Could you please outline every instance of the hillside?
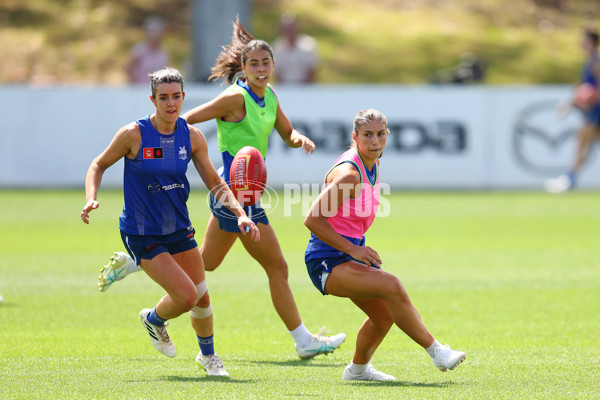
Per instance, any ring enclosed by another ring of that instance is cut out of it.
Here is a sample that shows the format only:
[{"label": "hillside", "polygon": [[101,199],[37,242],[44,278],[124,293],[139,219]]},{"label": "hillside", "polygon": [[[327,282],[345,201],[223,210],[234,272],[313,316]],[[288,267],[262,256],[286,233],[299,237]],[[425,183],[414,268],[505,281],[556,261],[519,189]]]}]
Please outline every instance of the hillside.
[{"label": "hillside", "polygon": [[[478,0],[254,0],[251,31],[257,37],[271,41],[277,36],[279,15],[283,12],[296,12],[303,31],[318,39],[321,62],[318,74],[320,83],[426,83],[437,71],[457,65],[466,52],[484,59],[487,66],[486,82],[494,84],[533,83],[570,83],[576,80],[582,57],[579,44],[582,27],[600,15],[600,3],[581,0]],[[126,78],[123,70],[130,47],[144,36],[141,26],[145,17],[157,13],[169,21],[165,44],[171,53],[174,66],[184,69],[189,62],[191,0],[67,0],[59,2],[44,0],[3,0],[0,4],[0,39],[4,53],[0,69],[0,83],[84,83],[123,84]]]}]

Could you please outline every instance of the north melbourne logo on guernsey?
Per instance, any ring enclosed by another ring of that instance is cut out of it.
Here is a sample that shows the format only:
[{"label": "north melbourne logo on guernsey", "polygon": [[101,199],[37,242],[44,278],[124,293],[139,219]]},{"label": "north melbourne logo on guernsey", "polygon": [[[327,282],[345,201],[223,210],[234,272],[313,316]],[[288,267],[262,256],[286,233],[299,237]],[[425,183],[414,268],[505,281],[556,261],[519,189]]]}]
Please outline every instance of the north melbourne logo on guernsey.
[{"label": "north melbourne logo on guernsey", "polygon": [[163,149],[160,147],[156,148],[144,148],[143,151],[143,158],[146,159],[163,159]]},{"label": "north melbourne logo on guernsey", "polygon": [[185,147],[186,146],[183,146],[179,148],[179,152],[178,154],[180,159],[182,160],[186,160],[187,156],[187,151]]}]

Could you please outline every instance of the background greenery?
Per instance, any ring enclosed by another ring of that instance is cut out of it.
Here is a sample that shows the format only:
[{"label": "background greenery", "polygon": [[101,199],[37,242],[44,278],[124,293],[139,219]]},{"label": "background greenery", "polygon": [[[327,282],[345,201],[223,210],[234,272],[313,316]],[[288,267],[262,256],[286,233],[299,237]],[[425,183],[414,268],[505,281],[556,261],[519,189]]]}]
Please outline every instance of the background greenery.
[{"label": "background greenery", "polygon": [[[303,362],[296,357],[292,341],[271,305],[265,274],[237,243],[220,268],[207,276],[215,315],[216,346],[232,378],[210,378],[193,366],[198,347],[186,316],[173,320],[169,329],[179,354],[171,360],[156,352],[136,317],[141,308],[152,306],[163,293],[143,272],[128,277],[103,294],[96,290],[96,275],[112,251],[122,249],[116,225],[123,199],[120,191],[100,190],[101,207],[93,212],[91,226],[83,225],[78,216],[84,201],[83,191],[0,191],[0,293],[5,297],[0,306],[0,399],[147,398],[228,398],[237,399],[322,398],[331,399],[366,398],[588,399],[597,398],[600,375],[600,350],[597,333],[600,329],[600,263],[597,250],[600,233],[600,193],[580,192],[559,196],[537,193],[460,192],[396,193],[390,196],[391,216],[377,219],[366,239],[381,254],[385,268],[400,278],[429,328],[439,340],[467,352],[469,358],[455,371],[443,374],[434,367],[425,352],[394,327],[372,360],[376,367],[399,378],[394,382],[346,382],[341,379],[342,370],[352,357],[357,330],[364,317],[348,300],[321,296],[309,281],[302,258],[308,235],[302,224],[302,210],[292,208],[292,215],[284,217],[279,206],[270,217],[289,263],[290,283],[305,323],[314,332],[322,326],[349,334],[347,342],[332,355]],[[192,191],[190,209],[200,242],[208,215],[204,192]]]},{"label": "background greenery", "polygon": [[[256,37],[271,41],[278,35],[278,19],[283,12],[296,12],[303,31],[318,39],[321,62],[318,73],[319,81],[327,83],[421,83],[428,82],[434,73],[457,65],[466,52],[482,58],[488,65],[487,83],[498,84],[529,83],[571,83],[576,81],[580,64],[583,58],[579,45],[582,28],[589,24],[596,27],[600,11],[600,2],[584,0],[400,0],[254,0],[251,31]],[[126,81],[124,69],[130,47],[143,38],[142,22],[148,15],[159,14],[169,22],[165,43],[171,53],[175,67],[185,70],[190,63],[190,0],[3,0],[0,4],[0,39],[4,59],[0,65],[0,82],[28,82],[43,84],[59,82],[120,84]]]}]

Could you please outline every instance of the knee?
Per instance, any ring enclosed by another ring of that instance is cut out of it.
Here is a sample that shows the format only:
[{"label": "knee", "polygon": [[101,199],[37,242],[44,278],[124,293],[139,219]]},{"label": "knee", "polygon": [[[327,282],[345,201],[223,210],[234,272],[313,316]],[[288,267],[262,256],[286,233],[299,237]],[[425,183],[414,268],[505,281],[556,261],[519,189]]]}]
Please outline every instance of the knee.
[{"label": "knee", "polygon": [[279,279],[287,281],[288,279],[288,267],[287,262],[283,259],[282,259],[265,268],[269,279],[271,280],[275,280]]},{"label": "knee", "polygon": [[397,277],[393,276],[387,280],[383,288],[386,297],[393,297],[398,298],[403,301],[409,301],[408,296],[403,286]]},{"label": "knee", "polygon": [[183,291],[182,289],[173,300],[180,305],[180,307],[186,311],[190,310],[195,306],[198,301],[197,292],[195,286],[191,285],[190,284],[190,288],[186,287]]},{"label": "knee", "polygon": [[194,307],[190,310],[190,314],[192,318],[199,319],[203,319],[207,318],[212,315],[212,307],[210,303],[210,299],[207,286],[205,281],[201,281],[196,287],[198,300]]},{"label": "knee", "polygon": [[219,263],[214,263],[216,264],[210,263],[205,263],[204,267],[205,271],[213,271],[221,264]]},{"label": "knee", "polygon": [[195,305],[204,308],[208,307],[210,304],[210,297],[208,292],[201,297]]},{"label": "knee", "polygon": [[386,312],[381,314],[374,318],[370,318],[372,322],[379,331],[387,333],[390,329],[394,322],[391,316],[387,310],[386,311]]},{"label": "knee", "polygon": [[215,255],[208,254],[204,251],[204,247],[200,249],[205,271],[214,271],[220,265],[223,260],[222,256],[221,258],[213,256]]}]

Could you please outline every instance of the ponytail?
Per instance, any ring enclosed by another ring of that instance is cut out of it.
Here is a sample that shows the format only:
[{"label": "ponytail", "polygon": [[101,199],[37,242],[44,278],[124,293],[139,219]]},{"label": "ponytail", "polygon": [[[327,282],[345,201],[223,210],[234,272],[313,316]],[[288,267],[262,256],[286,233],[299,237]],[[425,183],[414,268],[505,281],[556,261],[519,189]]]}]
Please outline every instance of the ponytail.
[{"label": "ponytail", "polygon": [[211,70],[212,73],[207,80],[217,81],[223,79],[230,84],[234,81],[235,76],[242,70],[242,66],[246,61],[247,54],[251,51],[259,49],[268,51],[272,60],[273,58],[273,53],[269,44],[261,40],[256,40],[242,25],[238,15],[233,25],[233,33],[231,43],[227,46],[223,46],[221,52],[217,58],[215,65]]}]

